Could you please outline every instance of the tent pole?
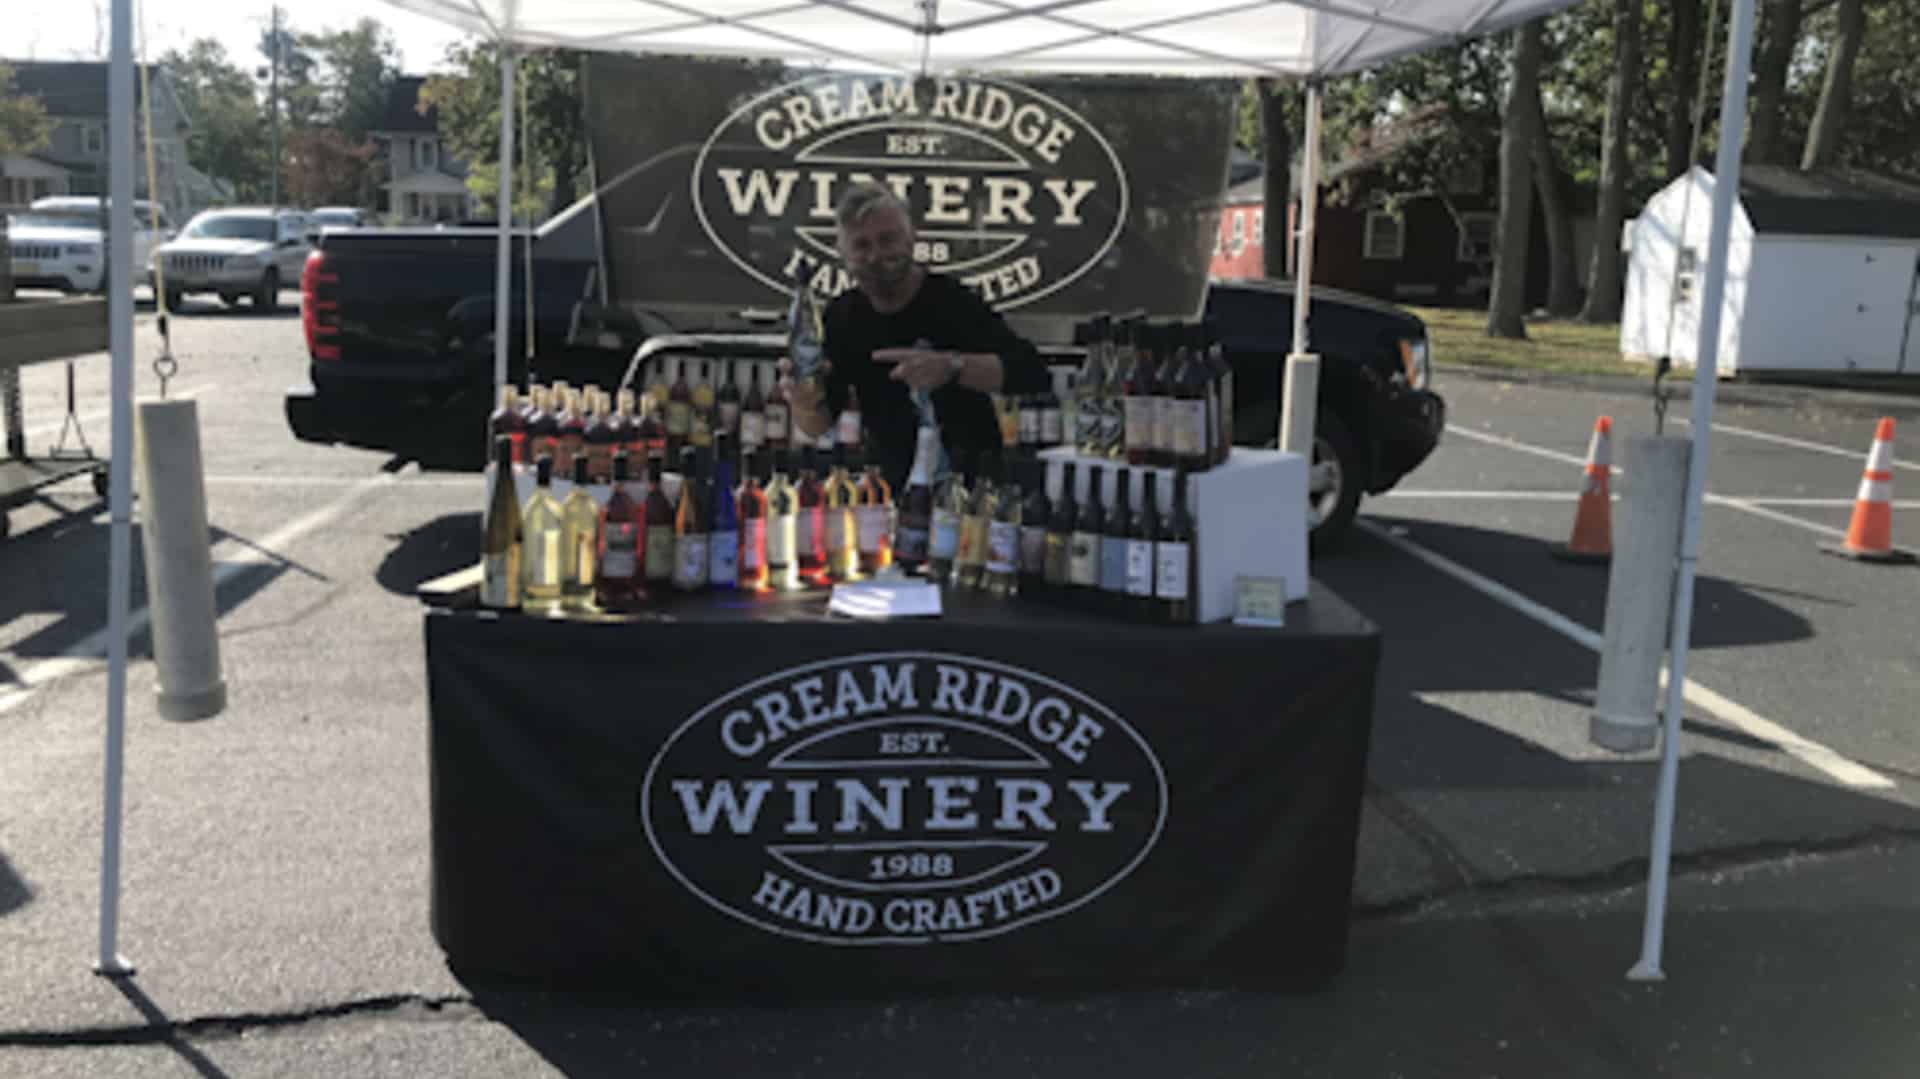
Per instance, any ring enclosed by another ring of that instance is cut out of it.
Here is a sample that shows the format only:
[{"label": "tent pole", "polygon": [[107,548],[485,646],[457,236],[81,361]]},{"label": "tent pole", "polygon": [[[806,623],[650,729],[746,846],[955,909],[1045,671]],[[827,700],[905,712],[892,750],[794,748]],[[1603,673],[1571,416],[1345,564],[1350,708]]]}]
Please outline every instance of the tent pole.
[{"label": "tent pole", "polygon": [[130,602],[130,536],[131,466],[133,452],[132,395],[133,312],[132,308],[133,142],[132,0],[112,0],[109,82],[109,243],[108,308],[111,361],[111,415],[108,679],[103,786],[103,839],[100,879],[99,940],[94,972],[111,976],[130,975],[134,969],[118,952],[127,646],[127,624]]},{"label": "tent pole", "polygon": [[514,94],[516,57],[515,48],[511,41],[499,40],[500,56],[500,147],[497,196],[499,233],[497,247],[494,343],[494,398],[498,397],[500,387],[507,383],[510,342],[511,294],[511,267],[514,141],[515,135]]},{"label": "tent pole", "polygon": [[1669,667],[1662,751],[1656,795],[1648,889],[1641,957],[1628,973],[1629,980],[1656,981],[1665,978],[1661,968],[1672,839],[1677,797],[1678,742],[1680,738],[1695,580],[1701,543],[1702,507],[1717,379],[1717,360],[1732,212],[1739,184],[1754,15],[1754,0],[1733,0],[1729,34],[1729,54],[1722,97],[1723,126],[1717,152],[1695,364],[1695,379],[1690,426],[1692,441],[1669,651]]},{"label": "tent pole", "polygon": [[1311,467],[1318,394],[1318,357],[1308,352],[1308,313],[1310,304],[1315,226],[1318,198],[1321,89],[1318,79],[1307,83],[1305,130],[1303,140],[1300,209],[1296,243],[1292,347],[1286,362],[1278,448],[1304,456]]}]

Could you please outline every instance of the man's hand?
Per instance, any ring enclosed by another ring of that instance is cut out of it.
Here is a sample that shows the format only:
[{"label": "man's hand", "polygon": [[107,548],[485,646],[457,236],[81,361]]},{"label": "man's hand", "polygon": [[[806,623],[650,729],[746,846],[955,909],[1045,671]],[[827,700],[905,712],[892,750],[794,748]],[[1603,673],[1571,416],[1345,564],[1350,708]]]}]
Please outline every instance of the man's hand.
[{"label": "man's hand", "polygon": [[893,364],[890,379],[903,382],[916,391],[931,390],[945,385],[956,378],[955,353],[917,348],[890,348],[876,350],[872,355],[876,363]]}]

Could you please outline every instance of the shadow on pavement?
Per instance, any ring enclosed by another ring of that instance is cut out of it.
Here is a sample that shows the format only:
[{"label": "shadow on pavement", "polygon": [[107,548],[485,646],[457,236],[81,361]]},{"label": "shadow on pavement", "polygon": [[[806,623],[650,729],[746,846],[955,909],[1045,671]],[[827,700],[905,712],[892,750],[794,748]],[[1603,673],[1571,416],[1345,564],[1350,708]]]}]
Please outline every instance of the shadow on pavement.
[{"label": "shadow on pavement", "polygon": [[34,897],[32,889],[18,873],[4,854],[0,852],[0,918],[22,908],[32,901]]},{"label": "shadow on pavement", "polygon": [[434,519],[407,532],[390,537],[399,541],[380,563],[375,575],[378,584],[392,593],[411,596],[420,584],[440,576],[473,566],[478,561],[481,535],[481,515],[477,513],[456,513]]},{"label": "shadow on pavement", "polygon": [[141,989],[134,977],[115,977],[108,979],[115,988],[141,1015],[150,1028],[167,1031],[167,1036],[157,1043],[169,1050],[203,1079],[229,1079],[229,1075],[179,1033],[174,1020]]}]

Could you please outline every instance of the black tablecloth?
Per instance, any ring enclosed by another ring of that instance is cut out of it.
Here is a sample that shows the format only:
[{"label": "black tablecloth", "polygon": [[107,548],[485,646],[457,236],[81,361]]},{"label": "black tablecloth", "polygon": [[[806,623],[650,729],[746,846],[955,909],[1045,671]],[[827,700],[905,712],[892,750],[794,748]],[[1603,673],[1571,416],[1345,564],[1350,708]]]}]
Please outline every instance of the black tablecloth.
[{"label": "black tablecloth", "polygon": [[1339,969],[1343,954],[1379,646],[1377,629],[1317,583],[1311,601],[1290,607],[1286,629],[1142,627],[950,593],[944,618],[874,623],[825,616],[824,597],[699,597],[659,614],[621,621],[561,621],[469,610],[430,610],[425,620],[430,689],[433,932],[462,977],[607,986],[667,997],[872,995],[912,989],[1319,981]]}]

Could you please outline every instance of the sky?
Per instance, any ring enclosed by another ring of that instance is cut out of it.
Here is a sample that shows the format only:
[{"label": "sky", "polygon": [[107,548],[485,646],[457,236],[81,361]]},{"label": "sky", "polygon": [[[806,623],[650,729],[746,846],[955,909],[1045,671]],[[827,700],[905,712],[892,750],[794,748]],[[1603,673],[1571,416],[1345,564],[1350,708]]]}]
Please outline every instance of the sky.
[{"label": "sky", "polygon": [[[268,0],[136,0],[136,21],[144,16],[148,38],[147,52],[152,58],[201,37],[216,37],[225,47],[230,59],[249,64],[260,57],[255,47],[260,33],[271,19]],[[5,42],[0,48],[0,58],[50,60],[103,58],[107,45],[107,0],[58,0],[30,5],[8,0],[7,11]],[[389,27],[400,49],[403,71],[412,75],[440,69],[445,47],[463,35],[436,21],[389,6],[379,0],[328,0],[323,4],[283,4],[282,22],[296,32],[313,32],[346,28],[362,17],[373,17]]]}]

